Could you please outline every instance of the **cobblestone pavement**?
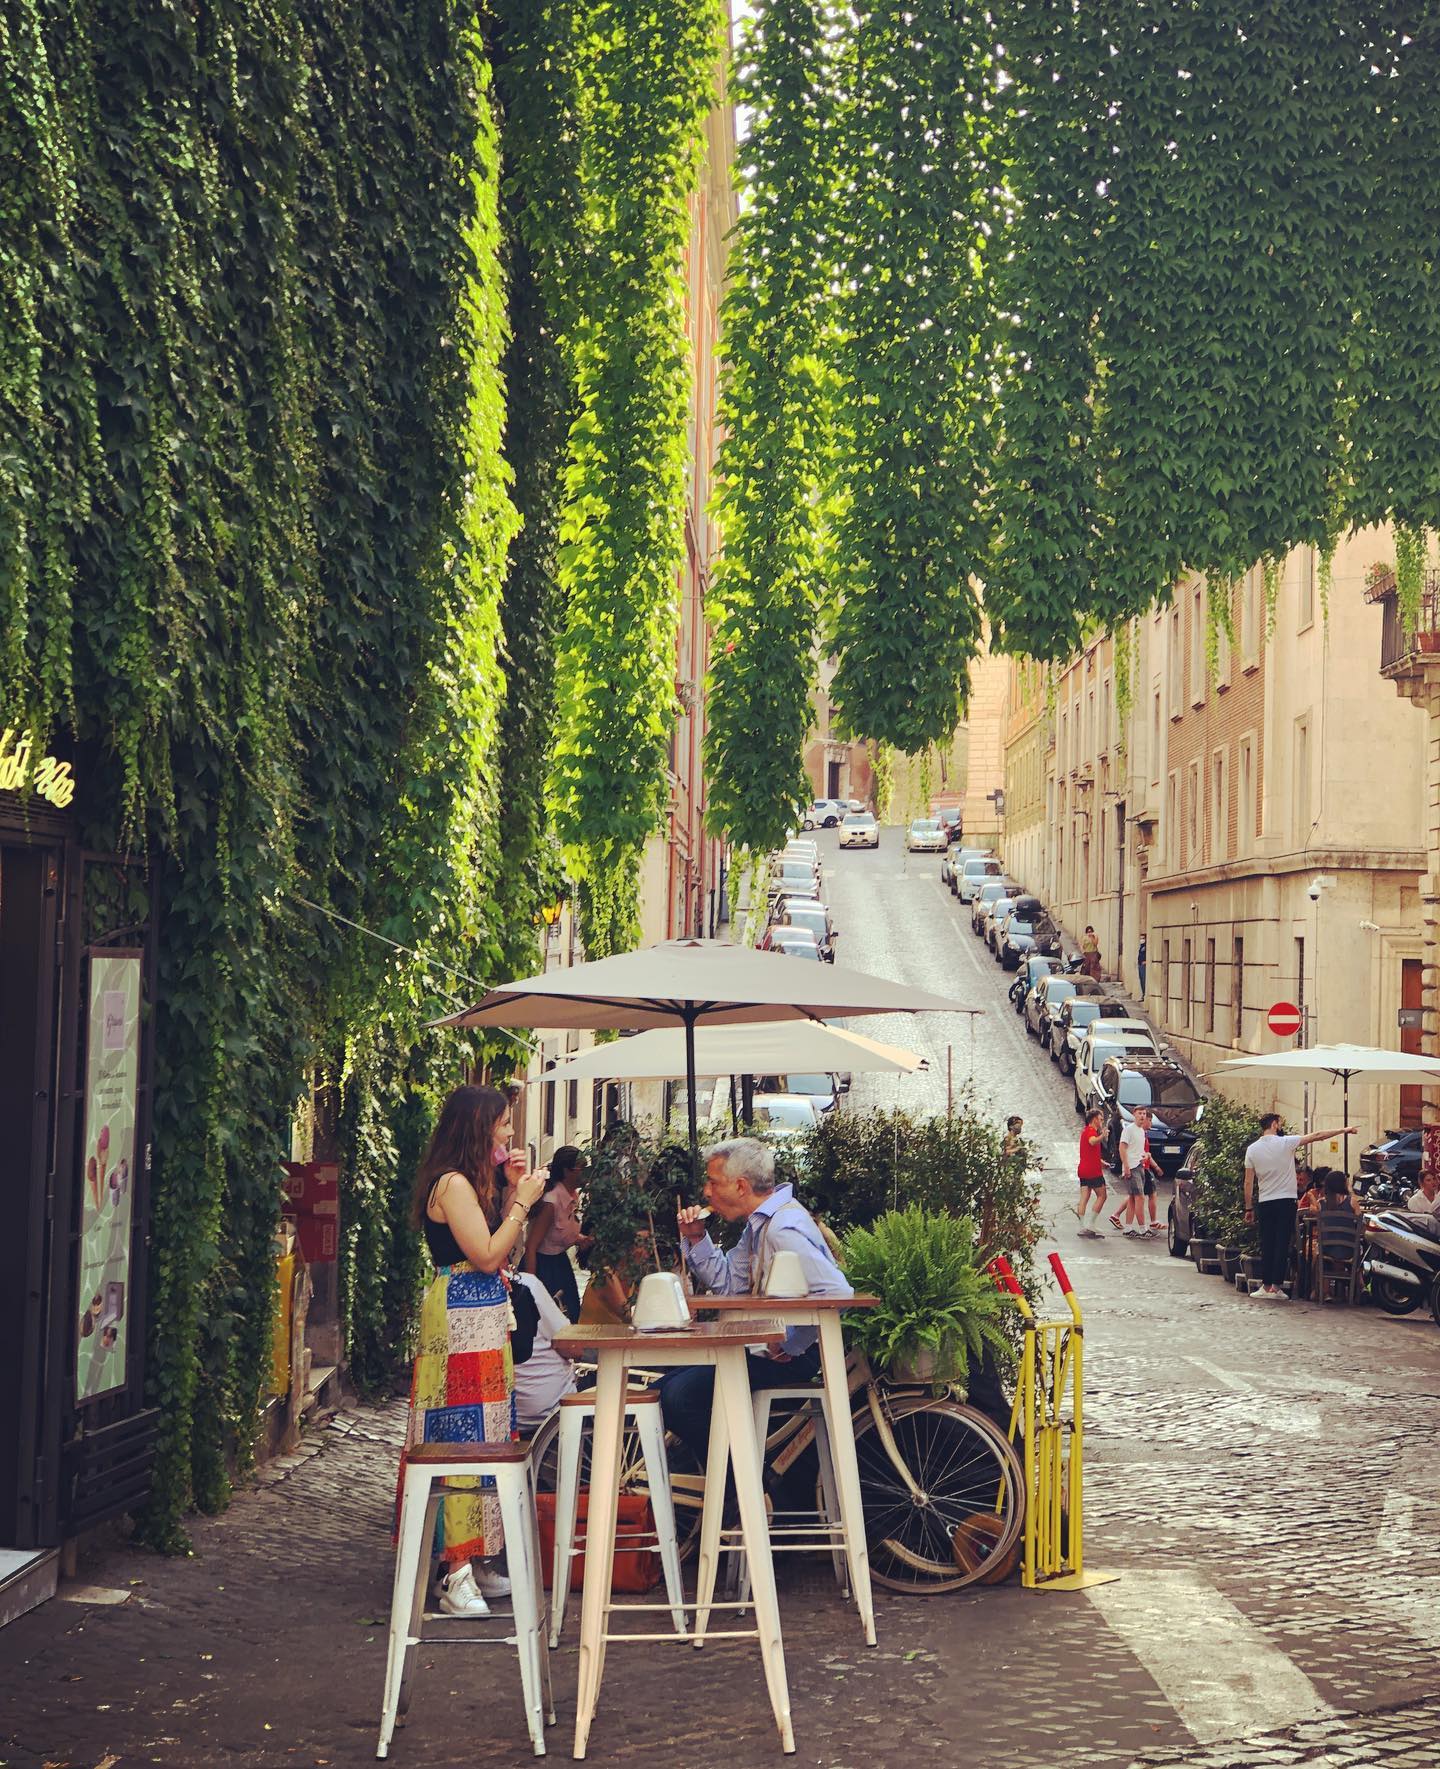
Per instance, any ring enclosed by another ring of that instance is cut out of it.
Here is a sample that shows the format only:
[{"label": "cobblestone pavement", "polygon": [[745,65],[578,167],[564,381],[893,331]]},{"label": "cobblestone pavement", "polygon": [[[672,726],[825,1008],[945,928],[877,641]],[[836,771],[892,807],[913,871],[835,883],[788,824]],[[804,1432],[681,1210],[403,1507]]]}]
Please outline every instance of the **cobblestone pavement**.
[{"label": "cobblestone pavement", "polygon": [[[791,1556],[780,1569],[799,1762],[841,1769],[876,1763],[1099,1769],[1440,1764],[1440,1499],[1435,1485],[1440,1339],[1428,1318],[1397,1321],[1363,1310],[1253,1305],[1154,1244],[1077,1241],[1069,1214],[1076,1134],[1068,1084],[1027,1040],[1004,998],[1005,983],[938,882],[934,856],[904,858],[892,829],[878,854],[826,855],[844,962],[950,994],[985,1010],[972,1029],[945,1020],[870,1019],[863,1029],[929,1055],[927,1076],[856,1080],[852,1101],[943,1105],[947,1067],[995,1113],[1021,1112],[1046,1165],[1038,1177],[1054,1234],[1087,1310],[1087,1562],[1122,1575],[1087,1594],[1029,1594],[1014,1586],[929,1600],[877,1595],[878,1650],[867,1651],[825,1572]],[[388,1600],[389,1515],[401,1414],[393,1408],[342,1413],[310,1434],[304,1452],[217,1518],[196,1521],[194,1559],[169,1562],[117,1546],[83,1569],[86,1583],[130,1594],[123,1604],[57,1600],[0,1633],[0,1763],[5,1769],[349,1765],[372,1762]],[[713,1642],[701,1655],[681,1646],[612,1647],[589,1758],[663,1769],[745,1769],[779,1760],[755,1653],[742,1644]],[[414,1707],[390,1761],[434,1769],[519,1762],[526,1753],[513,1655],[442,1651],[426,1652]],[[560,1713],[551,1754],[568,1756],[575,1673],[574,1619],[554,1664]]]}]

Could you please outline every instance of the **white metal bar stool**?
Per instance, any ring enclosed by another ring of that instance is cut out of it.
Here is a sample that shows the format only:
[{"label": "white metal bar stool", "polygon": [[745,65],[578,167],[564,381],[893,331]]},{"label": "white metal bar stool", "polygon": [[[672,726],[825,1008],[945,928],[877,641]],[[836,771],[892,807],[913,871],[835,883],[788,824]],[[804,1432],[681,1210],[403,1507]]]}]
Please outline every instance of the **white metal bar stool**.
[{"label": "white metal bar stool", "polygon": [[[667,1597],[677,1635],[687,1634],[687,1624],[668,1462],[657,1389],[630,1388],[625,1397],[625,1420],[634,1424],[644,1462],[655,1529],[653,1538],[661,1558]],[[593,1389],[564,1396],[560,1402],[549,1645],[557,1648],[564,1625],[578,1510],[583,1429],[587,1420],[593,1421],[595,1400]],[[644,1531],[617,1532],[616,1542],[625,1546],[648,1545],[652,1538]]]},{"label": "white metal bar stool", "polygon": [[[763,1461],[772,1403],[786,1401],[801,1403],[813,1430],[819,1467],[822,1507],[818,1514],[807,1511],[772,1512],[770,1525],[771,1551],[812,1552],[829,1549],[841,1594],[851,1597],[845,1544],[845,1534],[826,1419],[823,1392],[817,1383],[753,1391],[756,1442]],[[737,1595],[742,1605],[748,1602],[750,1587],[748,1558],[737,1552]],[[818,1517],[815,1522],[790,1521],[802,1517]]]},{"label": "white metal bar stool", "polygon": [[[535,1756],[546,1754],[544,1725],[556,1721],[551,1689],[541,1557],[534,1499],[534,1477],[529,1444],[424,1443],[411,1446],[405,1456],[382,1712],[376,1757],[387,1758],[397,1719],[408,1710],[418,1646],[515,1644],[518,1652],[527,1727]],[[482,1475],[495,1481],[502,1516],[513,1607],[513,1632],[504,1636],[424,1634],[425,1604],[431,1569],[431,1549],[445,1478]]]},{"label": "white metal bar stool", "polygon": [[[820,1400],[833,1473],[835,1509],[849,1577],[849,1590],[857,1608],[867,1644],[876,1645],[873,1602],[857,1454],[855,1446],[850,1385],[841,1327],[841,1313],[877,1307],[877,1298],[861,1295],[846,1298],[709,1295],[691,1297],[693,1312],[715,1311],[722,1320],[743,1313],[769,1318],[790,1327],[810,1326],[817,1330],[820,1355],[820,1382],[805,1391],[808,1398]],[[702,1535],[696,1600],[696,1634],[703,1637],[713,1596],[720,1532],[718,1517],[712,1524],[713,1540]],[[763,1461],[763,1437],[757,1449]]]}]

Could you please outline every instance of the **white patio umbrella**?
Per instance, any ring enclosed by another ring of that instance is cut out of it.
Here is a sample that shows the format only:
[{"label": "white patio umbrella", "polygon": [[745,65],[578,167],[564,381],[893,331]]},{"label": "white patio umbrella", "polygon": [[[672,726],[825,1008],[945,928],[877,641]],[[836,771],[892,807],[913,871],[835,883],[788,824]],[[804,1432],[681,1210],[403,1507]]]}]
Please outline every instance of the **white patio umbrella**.
[{"label": "white patio umbrella", "polygon": [[[1341,1043],[1278,1051],[1230,1060],[1218,1066],[1221,1071],[1255,1079],[1299,1080],[1325,1077],[1343,1084],[1343,1115],[1348,1125],[1348,1094],[1351,1080],[1370,1085],[1440,1085],[1440,1059],[1386,1049]],[[1345,1139],[1345,1167],[1348,1172],[1348,1135]]]},{"label": "white patio umbrella", "polygon": [[[693,1038],[696,1075],[859,1072],[866,1073],[913,1073],[929,1065],[917,1054],[846,1030],[808,1021],[787,1021],[762,1025],[697,1027]],[[545,1083],[578,1080],[635,1080],[678,1077],[686,1074],[687,1053],[684,1029],[680,1027],[655,1029],[585,1050],[543,1073]]]},{"label": "white patio umbrella", "polygon": [[695,1037],[697,1026],[804,1022],[881,1013],[929,1011],[971,1013],[968,1005],[836,965],[814,965],[792,958],[716,940],[671,941],[500,985],[472,1007],[433,1022],[433,1026],[530,1028],[547,1030],[684,1028],[691,1160],[698,1174]]}]

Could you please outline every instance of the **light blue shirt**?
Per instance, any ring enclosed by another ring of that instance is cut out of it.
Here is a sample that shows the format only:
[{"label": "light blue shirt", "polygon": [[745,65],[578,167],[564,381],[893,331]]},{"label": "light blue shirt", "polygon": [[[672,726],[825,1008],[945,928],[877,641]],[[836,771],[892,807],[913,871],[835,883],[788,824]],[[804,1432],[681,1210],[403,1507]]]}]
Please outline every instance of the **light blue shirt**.
[{"label": "light blue shirt", "polygon": [[[806,1209],[795,1202],[791,1185],[778,1185],[751,1213],[738,1243],[727,1254],[721,1251],[708,1235],[686,1246],[687,1260],[694,1273],[709,1292],[721,1295],[759,1293],[771,1259],[779,1251],[794,1251],[799,1255],[809,1295],[830,1297],[854,1295],[853,1287],[835,1262],[822,1233]],[[800,1326],[788,1330],[783,1348],[788,1356],[798,1355],[814,1345],[819,1335],[814,1327]]]}]

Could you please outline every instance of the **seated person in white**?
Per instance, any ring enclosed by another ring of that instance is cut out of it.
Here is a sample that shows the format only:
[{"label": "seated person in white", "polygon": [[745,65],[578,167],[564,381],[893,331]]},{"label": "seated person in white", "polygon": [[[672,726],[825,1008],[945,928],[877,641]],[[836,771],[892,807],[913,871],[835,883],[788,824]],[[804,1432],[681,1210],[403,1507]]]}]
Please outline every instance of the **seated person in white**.
[{"label": "seated person in white", "polygon": [[546,1287],[536,1276],[526,1272],[516,1272],[513,1282],[524,1286],[533,1298],[539,1315],[530,1356],[514,1366],[514,1390],[518,1428],[522,1436],[531,1436],[556,1408],[564,1395],[575,1391],[577,1384],[572,1360],[554,1349],[553,1337],[571,1324]]},{"label": "seated person in white", "polygon": [[[679,1211],[679,1226],[690,1270],[708,1292],[727,1295],[762,1292],[771,1259],[782,1250],[798,1253],[810,1296],[849,1296],[854,1294],[813,1217],[794,1199],[791,1185],[776,1183],[773,1150],[753,1138],[738,1138],[712,1146],[706,1161],[705,1206],[726,1221],[746,1223],[738,1244],[726,1254],[715,1245],[704,1226],[705,1207],[688,1207]],[[707,1455],[714,1385],[713,1367],[699,1366],[672,1370],[659,1385],[664,1421],[703,1466]],[[747,1352],[751,1389],[783,1387],[813,1379],[819,1370],[818,1333],[813,1327],[794,1327],[787,1333],[782,1350],[765,1354]]]},{"label": "seated person in white", "polygon": [[1408,1211],[1440,1216],[1440,1176],[1430,1172],[1423,1172],[1419,1188],[1410,1196],[1407,1206]]}]

